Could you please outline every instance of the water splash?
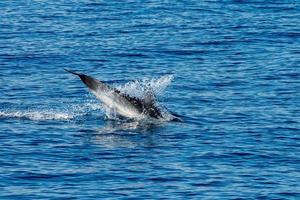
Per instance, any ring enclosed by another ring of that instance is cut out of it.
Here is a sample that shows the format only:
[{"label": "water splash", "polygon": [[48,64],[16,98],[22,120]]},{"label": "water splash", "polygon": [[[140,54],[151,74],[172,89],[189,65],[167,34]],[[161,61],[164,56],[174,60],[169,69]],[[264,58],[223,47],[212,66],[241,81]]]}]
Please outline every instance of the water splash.
[{"label": "water splash", "polygon": [[157,98],[158,97],[163,95],[166,88],[171,83],[175,76],[171,75],[165,75],[159,78],[146,78],[139,80],[131,81],[127,83],[124,85],[117,86],[117,89],[131,96],[137,97],[143,99],[149,94],[149,92],[154,94]]},{"label": "water splash", "polygon": [[[148,98],[150,95],[150,98],[157,99],[163,96],[165,90],[170,84],[174,78],[174,76],[172,75],[165,75],[158,78],[144,78],[140,80],[131,81],[123,85],[120,85],[116,86],[117,89],[124,93],[128,94],[129,96],[136,97],[142,99]],[[161,121],[169,121],[173,119],[173,116],[161,105],[156,101],[155,100],[155,105],[161,110],[163,118]],[[104,112],[107,118],[110,119],[118,120],[119,117],[114,109],[104,108]],[[148,121],[153,119],[148,119],[148,117],[146,116],[141,115],[140,119],[136,119],[139,121],[144,120]]]}]

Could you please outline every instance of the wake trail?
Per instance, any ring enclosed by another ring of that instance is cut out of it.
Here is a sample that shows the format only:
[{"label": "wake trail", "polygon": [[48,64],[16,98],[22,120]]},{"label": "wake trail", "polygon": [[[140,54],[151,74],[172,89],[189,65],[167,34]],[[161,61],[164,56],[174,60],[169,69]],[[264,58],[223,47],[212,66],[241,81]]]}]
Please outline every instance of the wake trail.
[{"label": "wake trail", "polygon": [[74,105],[68,106],[64,108],[59,109],[43,108],[35,108],[23,109],[17,108],[19,109],[9,108],[4,110],[0,110],[0,119],[2,118],[6,119],[11,118],[28,120],[39,121],[46,121],[50,120],[59,121],[69,121],[83,116],[90,112],[92,110],[97,110],[101,108],[98,104],[90,103],[85,103],[87,104]]}]

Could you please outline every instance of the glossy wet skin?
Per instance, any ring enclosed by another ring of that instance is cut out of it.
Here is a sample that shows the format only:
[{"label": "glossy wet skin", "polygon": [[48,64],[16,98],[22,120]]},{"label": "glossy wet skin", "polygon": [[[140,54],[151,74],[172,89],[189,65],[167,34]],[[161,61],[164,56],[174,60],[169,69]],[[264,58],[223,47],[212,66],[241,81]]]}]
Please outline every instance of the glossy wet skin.
[{"label": "glossy wet skin", "polygon": [[118,90],[113,88],[90,76],[78,73],[69,70],[65,70],[75,75],[78,75],[82,81],[92,92],[98,99],[108,107],[116,112],[120,115],[124,117],[133,118],[142,118],[146,116],[157,119],[163,119],[162,111],[156,106],[154,101],[146,102],[143,100],[135,97],[131,97],[128,95],[123,93]]}]

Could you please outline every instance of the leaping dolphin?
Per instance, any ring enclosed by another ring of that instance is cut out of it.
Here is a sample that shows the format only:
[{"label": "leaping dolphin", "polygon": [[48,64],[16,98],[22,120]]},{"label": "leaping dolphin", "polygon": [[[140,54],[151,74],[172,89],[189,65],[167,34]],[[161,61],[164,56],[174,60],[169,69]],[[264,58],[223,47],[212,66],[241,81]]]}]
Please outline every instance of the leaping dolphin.
[{"label": "leaping dolphin", "polygon": [[[109,108],[115,110],[119,115],[124,117],[136,119],[136,118],[151,117],[151,118],[165,120],[162,112],[155,104],[154,100],[153,95],[149,95],[144,99],[129,96],[129,95],[122,92],[90,76],[72,71],[68,69],[64,69],[70,73],[79,76],[82,81],[99,100],[103,103]],[[172,115],[173,119],[171,120],[180,120],[176,117]]]}]

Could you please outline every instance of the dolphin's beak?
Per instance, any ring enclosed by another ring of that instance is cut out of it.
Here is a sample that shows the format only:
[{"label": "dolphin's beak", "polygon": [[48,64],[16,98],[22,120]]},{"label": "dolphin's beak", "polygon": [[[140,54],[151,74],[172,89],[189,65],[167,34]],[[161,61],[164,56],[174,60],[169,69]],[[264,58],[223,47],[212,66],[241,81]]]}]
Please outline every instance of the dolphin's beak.
[{"label": "dolphin's beak", "polygon": [[82,76],[82,74],[72,71],[68,69],[64,68],[64,70],[70,73],[78,76]]},{"label": "dolphin's beak", "polygon": [[96,89],[98,84],[96,80],[89,76],[79,73],[75,72],[65,68],[64,70],[72,74],[79,76],[79,77],[85,85],[87,85],[91,90],[95,90]]}]

